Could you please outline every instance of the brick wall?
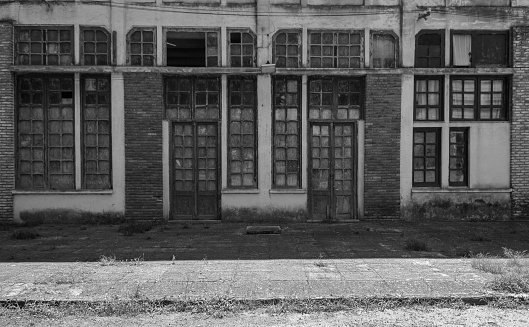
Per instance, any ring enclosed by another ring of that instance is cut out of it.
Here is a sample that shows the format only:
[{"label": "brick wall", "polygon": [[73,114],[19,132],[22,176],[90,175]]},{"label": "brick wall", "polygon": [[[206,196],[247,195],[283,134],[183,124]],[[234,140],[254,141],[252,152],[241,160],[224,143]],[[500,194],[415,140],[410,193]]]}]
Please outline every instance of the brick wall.
[{"label": "brick wall", "polygon": [[516,71],[513,76],[512,83],[512,94],[511,131],[511,186],[513,190],[511,197],[512,214],[514,219],[529,219],[529,78],[529,27],[513,27],[513,65]]},{"label": "brick wall", "polygon": [[13,198],[11,193],[14,188],[15,165],[14,154],[14,91],[13,78],[8,66],[13,64],[13,26],[9,23],[0,22],[0,222],[5,222],[12,221],[13,217]]},{"label": "brick wall", "polygon": [[402,83],[400,75],[367,75],[366,80],[365,145],[365,155],[364,174],[365,178],[364,193],[365,200],[364,207],[364,218],[380,219],[384,218],[395,219],[400,218],[400,146],[401,110],[401,87]]},{"label": "brick wall", "polygon": [[127,219],[163,219],[163,179],[162,136],[163,94],[163,80],[161,74],[151,73],[125,73],[124,77],[125,107],[125,206]]}]

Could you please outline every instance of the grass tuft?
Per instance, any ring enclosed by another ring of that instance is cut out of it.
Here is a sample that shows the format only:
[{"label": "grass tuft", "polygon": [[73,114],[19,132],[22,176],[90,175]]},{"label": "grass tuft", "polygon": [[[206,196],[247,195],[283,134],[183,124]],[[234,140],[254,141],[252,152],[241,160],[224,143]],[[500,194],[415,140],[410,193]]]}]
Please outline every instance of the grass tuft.
[{"label": "grass tuft", "polygon": [[123,225],[122,225],[118,228],[118,232],[121,233],[125,236],[131,236],[135,234],[143,233],[152,229],[153,225],[153,223],[149,222],[133,222]]},{"label": "grass tuft", "polygon": [[406,241],[405,248],[406,250],[411,251],[429,251],[429,246],[425,242],[415,239],[409,239]]},{"label": "grass tuft", "polygon": [[21,240],[34,239],[40,236],[36,231],[29,229],[16,229],[13,231],[12,238]]}]

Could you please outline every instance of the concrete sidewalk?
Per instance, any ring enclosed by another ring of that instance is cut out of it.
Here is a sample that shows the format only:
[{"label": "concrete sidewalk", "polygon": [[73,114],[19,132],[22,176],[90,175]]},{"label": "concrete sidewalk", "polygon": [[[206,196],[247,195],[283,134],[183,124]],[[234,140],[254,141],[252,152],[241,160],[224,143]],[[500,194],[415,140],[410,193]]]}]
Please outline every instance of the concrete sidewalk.
[{"label": "concrete sidewalk", "polygon": [[34,301],[101,301],[119,299],[180,300],[231,298],[249,300],[269,299],[366,297],[411,298],[440,298],[459,297],[476,299],[500,295],[486,289],[485,285],[493,276],[472,268],[469,259],[400,259],[373,259],[241,260],[162,261],[116,262],[105,265],[101,262],[81,263],[0,263],[0,300]]}]

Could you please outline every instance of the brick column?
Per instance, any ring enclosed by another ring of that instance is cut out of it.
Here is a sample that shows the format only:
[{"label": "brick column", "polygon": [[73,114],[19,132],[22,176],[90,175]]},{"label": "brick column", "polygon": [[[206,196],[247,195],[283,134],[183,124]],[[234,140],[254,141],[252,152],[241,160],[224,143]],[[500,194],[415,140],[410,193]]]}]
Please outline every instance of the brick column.
[{"label": "brick column", "polygon": [[367,75],[366,80],[365,140],[364,187],[364,218],[369,219],[395,219],[400,218],[400,139],[401,117],[401,93],[402,83],[400,75]]},{"label": "brick column", "polygon": [[163,79],[160,74],[152,73],[124,73],[125,121],[125,202],[126,218],[146,220],[163,219],[163,167],[162,148],[163,88]]},{"label": "brick column", "polygon": [[13,201],[12,190],[14,189],[15,179],[14,137],[14,79],[8,67],[13,64],[13,28],[12,24],[4,22],[0,22],[0,222],[11,222],[13,219]]},{"label": "brick column", "polygon": [[511,186],[513,190],[511,197],[512,216],[516,219],[529,219],[529,26],[513,27],[513,66],[515,70],[512,81],[512,100],[511,123]]}]

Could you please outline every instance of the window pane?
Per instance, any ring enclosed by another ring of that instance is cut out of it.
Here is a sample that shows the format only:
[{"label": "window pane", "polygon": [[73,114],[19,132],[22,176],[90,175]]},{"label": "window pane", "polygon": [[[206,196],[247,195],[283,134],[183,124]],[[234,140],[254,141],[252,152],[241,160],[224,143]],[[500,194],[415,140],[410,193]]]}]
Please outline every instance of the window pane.
[{"label": "window pane", "polygon": [[440,146],[438,134],[439,136],[439,129],[414,129],[414,136],[413,161],[413,186],[438,186],[439,184],[438,175],[440,167],[439,166],[439,154],[438,150]]}]

